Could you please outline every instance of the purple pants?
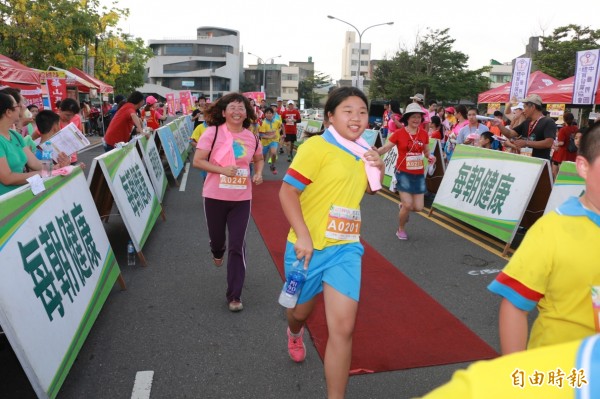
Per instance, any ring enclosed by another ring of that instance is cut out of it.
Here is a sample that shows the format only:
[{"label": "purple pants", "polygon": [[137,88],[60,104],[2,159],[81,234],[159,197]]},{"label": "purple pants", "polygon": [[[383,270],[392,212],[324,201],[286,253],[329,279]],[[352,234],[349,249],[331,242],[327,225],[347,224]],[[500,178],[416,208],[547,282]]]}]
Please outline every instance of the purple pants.
[{"label": "purple pants", "polygon": [[[246,266],[245,250],[246,246],[245,237],[250,214],[251,201],[227,201],[208,198],[204,198],[204,207],[210,242],[210,248],[214,257],[219,259],[223,258],[225,252],[228,248],[227,265],[227,281],[228,285],[226,295],[228,302],[235,300],[240,301],[245,278]],[[228,234],[228,243],[226,241]]]}]

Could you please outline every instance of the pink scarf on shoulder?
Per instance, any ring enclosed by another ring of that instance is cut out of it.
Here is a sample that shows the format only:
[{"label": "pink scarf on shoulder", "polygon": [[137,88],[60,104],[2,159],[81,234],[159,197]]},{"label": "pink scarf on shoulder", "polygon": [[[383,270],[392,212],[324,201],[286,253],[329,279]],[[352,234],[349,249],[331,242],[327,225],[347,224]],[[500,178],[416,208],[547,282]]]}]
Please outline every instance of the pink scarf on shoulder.
[{"label": "pink scarf on shoulder", "polygon": [[235,155],[233,148],[233,137],[231,133],[227,130],[226,124],[218,126],[218,134],[216,131],[217,136],[222,137],[223,142],[216,144],[211,157],[214,162],[223,167],[232,165],[236,165]]},{"label": "pink scarf on shoulder", "polygon": [[381,189],[381,170],[377,167],[371,165],[370,162],[365,159],[364,155],[370,148],[369,144],[361,136],[355,141],[349,140],[341,136],[331,124],[327,129],[332,135],[338,143],[355,155],[363,160],[369,184],[372,191],[377,191]]}]

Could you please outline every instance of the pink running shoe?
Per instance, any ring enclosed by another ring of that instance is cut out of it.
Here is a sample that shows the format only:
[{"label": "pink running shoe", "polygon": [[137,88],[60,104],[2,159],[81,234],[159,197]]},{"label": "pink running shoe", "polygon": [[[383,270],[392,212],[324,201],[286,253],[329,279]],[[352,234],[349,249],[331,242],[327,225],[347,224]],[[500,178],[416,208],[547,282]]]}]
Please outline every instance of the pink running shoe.
[{"label": "pink running shoe", "polygon": [[306,356],[306,350],[303,341],[304,326],[300,331],[300,336],[296,337],[292,336],[288,326],[287,332],[288,340],[288,352],[291,359],[295,362],[299,363],[304,361]]},{"label": "pink running shoe", "polygon": [[407,231],[399,231],[399,229],[396,233],[396,237],[400,240],[408,240],[408,236],[406,232]]}]

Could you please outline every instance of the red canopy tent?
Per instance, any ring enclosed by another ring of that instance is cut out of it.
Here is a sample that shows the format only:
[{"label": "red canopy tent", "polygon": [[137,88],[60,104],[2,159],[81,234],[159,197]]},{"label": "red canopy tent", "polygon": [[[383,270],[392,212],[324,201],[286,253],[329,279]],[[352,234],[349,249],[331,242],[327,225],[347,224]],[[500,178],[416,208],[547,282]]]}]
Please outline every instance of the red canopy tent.
[{"label": "red canopy tent", "polygon": [[20,89],[22,96],[26,99],[27,105],[34,104],[41,108],[43,107],[41,86],[39,73],[34,70],[11,59],[10,58],[0,54],[0,86],[4,85]]},{"label": "red canopy tent", "polygon": [[105,83],[74,67],[73,67],[68,70],[75,75],[91,83],[98,88],[100,93],[103,94],[113,93],[114,91],[112,86]]},{"label": "red canopy tent", "polygon": [[[574,76],[558,82],[553,85],[531,92],[537,94],[542,98],[543,103],[572,104],[573,92],[573,86],[575,78]],[[600,104],[600,90],[597,89],[594,104]]]},{"label": "red canopy tent", "polygon": [[[479,94],[478,99],[478,103],[505,103],[509,101],[510,90],[511,88],[511,84],[510,82],[503,85]],[[528,83],[527,93],[547,87],[559,81],[557,79],[540,71],[536,71],[532,73],[531,72]]]}]

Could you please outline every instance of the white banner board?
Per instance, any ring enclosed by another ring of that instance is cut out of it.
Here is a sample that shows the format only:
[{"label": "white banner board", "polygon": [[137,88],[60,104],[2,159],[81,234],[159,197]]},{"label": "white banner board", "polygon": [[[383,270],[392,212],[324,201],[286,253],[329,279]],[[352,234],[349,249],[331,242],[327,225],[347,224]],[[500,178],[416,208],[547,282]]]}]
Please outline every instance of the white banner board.
[{"label": "white banner board", "polygon": [[544,168],[548,168],[546,160],[466,145],[458,145],[455,150],[446,170],[432,206],[505,242],[511,242],[537,185]]},{"label": "white banner board", "polygon": [[99,165],[128,231],[130,237],[137,251],[140,252],[150,233],[161,211],[160,205],[156,194],[137,151],[135,149],[135,141],[121,148],[117,148],[94,159],[89,173],[89,180],[93,177],[95,168]]},{"label": "white banner board", "polygon": [[548,201],[544,214],[549,212],[557,208],[569,198],[573,196],[580,197],[585,191],[585,180],[578,175],[575,164],[574,162],[563,161],[561,164]]},{"label": "white banner board", "polygon": [[156,136],[156,132],[153,132],[149,138],[142,136],[137,141],[145,165],[159,202],[162,203],[166,189],[168,184],[165,172],[155,142]]},{"label": "white banner board", "polygon": [[34,197],[28,185],[2,196],[0,203],[0,322],[38,398],[55,398],[118,276],[120,271],[81,169],[76,167],[71,175],[55,177],[44,181],[47,190]]}]

